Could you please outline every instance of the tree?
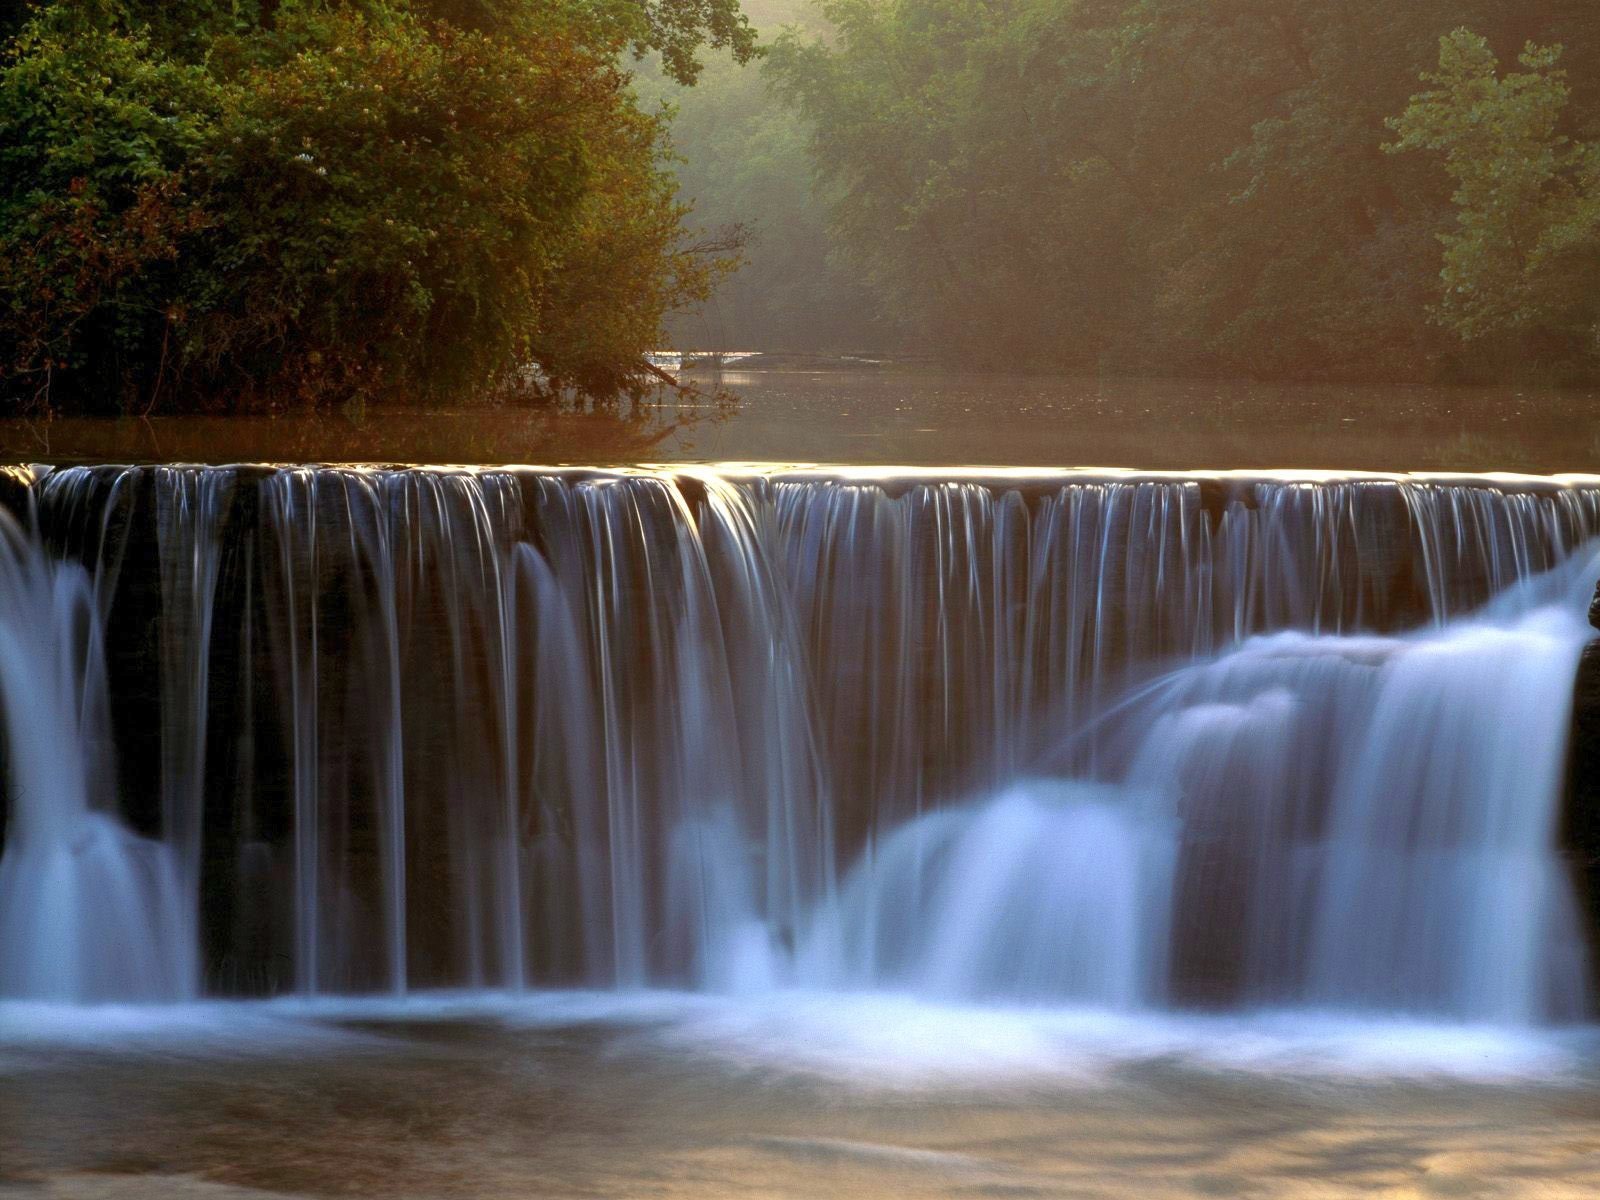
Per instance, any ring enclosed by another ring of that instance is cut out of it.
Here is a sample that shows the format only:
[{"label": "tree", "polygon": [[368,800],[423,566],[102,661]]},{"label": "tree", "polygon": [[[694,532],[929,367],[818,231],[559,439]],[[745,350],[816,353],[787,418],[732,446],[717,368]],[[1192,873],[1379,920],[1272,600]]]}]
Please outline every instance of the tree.
[{"label": "tree", "polygon": [[1199,329],[1184,339],[1159,336],[1171,316],[1196,317],[1192,303],[1163,303],[1166,295],[1230,293],[1235,309],[1253,265],[1240,259],[1236,276],[1218,280],[1206,264],[1235,262],[1236,255],[1214,250],[1234,229],[1198,214],[1229,218],[1227,169],[1294,75],[1271,29],[1241,17],[1236,3],[1202,5],[1171,0],[925,0],[917,4],[833,0],[823,8],[838,32],[832,40],[787,36],[774,50],[771,67],[814,130],[813,151],[836,196],[833,225],[869,282],[916,322],[926,343],[962,363],[1082,368],[1149,360],[1152,345],[1162,347],[1164,362],[1221,357],[1226,331]]},{"label": "tree", "polygon": [[527,36],[558,27],[592,48],[629,46],[636,57],[658,53],[668,75],[682,85],[692,84],[701,72],[700,48],[725,49],[741,64],[756,54],[756,33],[742,12],[738,0],[417,0],[418,12],[464,29]]},{"label": "tree", "polygon": [[221,92],[204,71],[157,56],[144,36],[50,15],[31,24],[13,48],[13,60],[0,75],[0,381],[14,403],[39,408],[61,385],[128,406],[158,394],[176,361],[173,332],[182,315],[180,252],[193,246],[210,220],[188,186],[187,171],[204,147],[221,104]]},{"label": "tree", "polygon": [[1575,140],[1564,133],[1571,95],[1558,46],[1527,46],[1517,60],[1525,70],[1502,74],[1486,39],[1462,28],[1440,39],[1438,70],[1421,77],[1434,87],[1413,97],[1403,114],[1389,122],[1398,136],[1389,151],[1424,150],[1440,156],[1453,184],[1454,228],[1440,235],[1444,250],[1438,320],[1466,341],[1507,336],[1539,339],[1547,349],[1592,358],[1600,354],[1600,143]]},{"label": "tree", "polygon": [[[1418,69],[1435,55],[1439,34],[1466,19],[1492,26],[1497,36],[1541,37],[1562,30],[1600,54],[1600,30],[1583,4],[1562,0],[1507,7],[1502,0],[1420,0],[1402,6],[1375,0],[824,0],[831,36],[788,35],[773,48],[770,68],[811,129],[811,151],[832,193],[831,229],[885,307],[905,314],[927,347],[959,363],[1286,377],[1421,379],[1437,374],[1454,355],[1454,339],[1426,319],[1437,269],[1434,236],[1450,201],[1426,162],[1384,155],[1385,119],[1407,103]],[[1573,104],[1583,115],[1600,111],[1594,88]]]},{"label": "tree", "polygon": [[547,390],[573,386],[601,399],[640,386],[642,353],[656,344],[664,312],[703,297],[729,261],[688,244],[667,168],[664,118],[640,109],[619,58],[632,47],[659,47],[687,78],[696,37],[740,49],[745,40],[733,0],[659,0],[647,5],[567,0],[335,4],[186,1],[172,5],[101,1],[44,6],[14,42],[0,87],[0,387],[12,403],[144,411],[155,405],[216,407],[366,399],[458,399],[540,371]]}]

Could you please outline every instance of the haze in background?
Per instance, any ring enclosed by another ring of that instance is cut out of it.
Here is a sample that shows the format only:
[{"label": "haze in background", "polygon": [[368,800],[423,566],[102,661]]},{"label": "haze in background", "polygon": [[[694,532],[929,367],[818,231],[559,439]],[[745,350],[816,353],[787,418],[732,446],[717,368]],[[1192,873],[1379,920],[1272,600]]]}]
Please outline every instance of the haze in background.
[{"label": "haze in background", "polygon": [[1364,381],[1593,380],[1600,360],[1600,95],[1594,83],[1600,31],[1589,6],[1565,1],[1425,0],[1399,8],[1376,0],[1231,0],[1202,6],[1113,0],[772,0],[745,5],[770,49],[765,61],[740,68],[714,60],[697,90],[676,96],[680,191],[707,229],[743,223],[753,235],[746,264],[704,307],[669,326],[682,346],[898,351],[961,367]]}]

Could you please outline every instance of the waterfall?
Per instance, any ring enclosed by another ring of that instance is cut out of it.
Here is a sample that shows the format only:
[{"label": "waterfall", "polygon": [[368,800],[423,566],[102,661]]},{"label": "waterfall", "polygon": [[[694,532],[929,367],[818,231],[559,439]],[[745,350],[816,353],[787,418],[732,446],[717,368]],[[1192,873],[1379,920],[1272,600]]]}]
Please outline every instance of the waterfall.
[{"label": "waterfall", "polygon": [[194,983],[194,949],[172,848],[134,835],[116,818],[110,772],[105,679],[99,621],[88,577],[80,566],[56,563],[6,515],[0,513],[0,702],[4,706],[9,820],[0,865],[0,995],[50,1001],[171,1000],[189,995]]},{"label": "waterfall", "polygon": [[0,565],[8,814],[0,876],[0,994],[105,999],[555,986],[890,989],[946,998],[1139,1009],[1201,1004],[1362,1009],[1519,1024],[1581,1015],[1586,1004],[1583,924],[1557,846],[1570,699],[1600,523],[1600,486],[1551,480],[826,472],[162,467],[43,470],[24,489],[37,538],[7,525]]}]

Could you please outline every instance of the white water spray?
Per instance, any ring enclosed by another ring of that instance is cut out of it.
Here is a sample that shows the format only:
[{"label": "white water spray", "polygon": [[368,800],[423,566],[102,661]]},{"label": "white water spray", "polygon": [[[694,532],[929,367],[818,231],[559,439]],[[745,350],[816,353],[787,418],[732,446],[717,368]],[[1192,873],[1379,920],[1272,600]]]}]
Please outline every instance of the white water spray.
[{"label": "white water spray", "polygon": [[84,570],[54,561],[6,515],[0,513],[0,697],[5,717],[9,821],[0,866],[0,997],[74,1002],[175,1000],[192,993],[196,950],[176,867],[168,847],[129,833],[113,814],[115,798],[110,786],[107,699],[99,617]]}]

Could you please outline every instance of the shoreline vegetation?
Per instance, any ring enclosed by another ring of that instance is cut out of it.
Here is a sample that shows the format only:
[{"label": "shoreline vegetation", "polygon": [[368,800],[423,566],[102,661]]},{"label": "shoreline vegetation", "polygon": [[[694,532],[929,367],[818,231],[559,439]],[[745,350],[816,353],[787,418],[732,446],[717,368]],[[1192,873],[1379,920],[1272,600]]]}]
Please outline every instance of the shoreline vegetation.
[{"label": "shoreline vegetation", "polygon": [[[791,28],[776,38],[762,68],[780,103],[794,110],[824,205],[832,253],[869,287],[877,314],[913,346],[971,366],[1309,381],[1587,383],[1600,372],[1600,28],[1590,6],[1559,0],[1422,0],[1399,7],[1376,0],[1228,0],[1200,5],[1177,0],[821,0],[822,29]],[[683,107],[711,103],[714,74]]]},{"label": "shoreline vegetation", "polygon": [[648,52],[677,84],[693,83],[701,48],[726,48],[737,62],[755,54],[754,33],[731,0],[63,0],[26,6],[0,73],[0,384],[13,411],[235,411],[492,395],[616,400],[641,390],[643,350],[654,346],[665,310],[703,298],[736,260],[739,236],[687,238],[670,168],[666,113],[645,110],[630,87],[629,61]]},{"label": "shoreline vegetation", "polygon": [[722,403],[650,355],[668,343],[692,356],[743,345],[777,363],[877,357],[973,370],[1262,380],[1589,385],[1600,376],[1600,28],[1580,0],[1420,0],[1401,11],[1375,0],[1327,6],[1307,0],[770,0],[40,0],[0,15],[0,414],[30,417],[509,405],[635,422],[663,388],[689,402]]}]

